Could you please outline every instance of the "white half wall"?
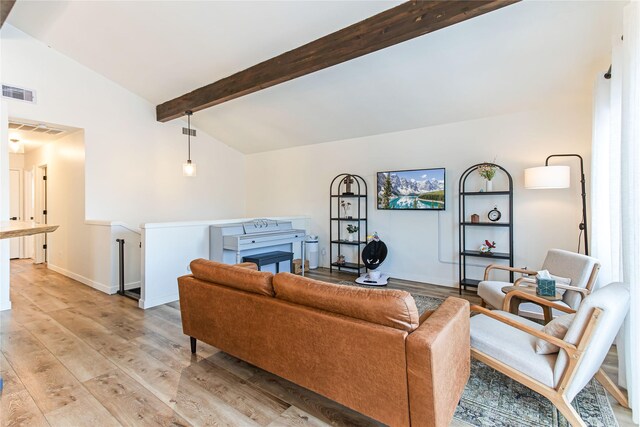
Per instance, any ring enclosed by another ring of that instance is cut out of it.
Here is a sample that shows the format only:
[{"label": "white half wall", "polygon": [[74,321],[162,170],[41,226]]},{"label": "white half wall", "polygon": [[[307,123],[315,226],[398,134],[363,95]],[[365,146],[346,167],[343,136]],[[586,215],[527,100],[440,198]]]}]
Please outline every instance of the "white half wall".
[{"label": "white half wall", "polygon": [[[577,250],[578,229],[581,213],[578,163],[570,163],[572,170],[571,188],[563,190],[525,190],[523,186],[523,170],[528,167],[544,165],[545,157],[555,153],[578,153],[585,157],[585,165],[590,166],[591,106],[586,97],[573,105],[553,106],[541,111],[529,111],[407,131],[255,154],[247,156],[247,216],[262,216],[266,211],[277,215],[294,214],[308,214],[310,218],[310,233],[320,235],[320,265],[329,266],[329,186],[332,178],[342,172],[363,175],[369,187],[369,232],[377,231],[390,250],[382,269],[393,277],[451,286],[458,284],[458,179],[465,169],[477,163],[494,161],[509,170],[514,180],[515,265],[539,268],[549,247]],[[381,171],[430,168],[446,167],[446,210],[442,212],[377,210],[375,206],[376,172]],[[506,199],[478,200],[476,211],[483,219],[495,204],[506,214]],[[497,232],[484,229],[474,232],[478,247],[485,239],[497,240],[499,251],[507,245],[506,239]],[[473,271],[474,276],[480,276],[484,265],[480,259]]]},{"label": "white half wall", "polygon": [[[209,225],[247,221],[255,218],[237,218],[233,219],[209,221],[142,224],[142,291],[139,307],[146,309],[159,305],[178,300],[178,291],[177,278],[190,273],[189,263],[193,260],[199,258],[209,259],[210,250]],[[308,217],[275,217],[266,215],[260,218],[267,218],[291,221],[293,228],[308,230]],[[293,245],[294,258],[300,258],[300,245]]]}]

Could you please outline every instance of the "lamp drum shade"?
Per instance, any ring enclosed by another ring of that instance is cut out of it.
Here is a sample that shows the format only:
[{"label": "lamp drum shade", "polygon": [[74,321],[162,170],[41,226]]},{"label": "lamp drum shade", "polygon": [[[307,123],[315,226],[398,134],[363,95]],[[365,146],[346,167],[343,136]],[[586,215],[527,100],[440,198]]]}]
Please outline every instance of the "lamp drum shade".
[{"label": "lamp drum shade", "polygon": [[525,168],[524,180],[525,178],[525,188],[530,189],[553,189],[570,188],[570,166],[542,166],[542,167]]}]

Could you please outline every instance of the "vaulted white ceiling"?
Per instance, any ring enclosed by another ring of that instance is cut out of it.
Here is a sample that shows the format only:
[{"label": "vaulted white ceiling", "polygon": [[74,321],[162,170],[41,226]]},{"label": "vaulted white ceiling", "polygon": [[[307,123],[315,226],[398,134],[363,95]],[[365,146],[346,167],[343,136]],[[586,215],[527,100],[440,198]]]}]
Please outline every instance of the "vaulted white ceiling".
[{"label": "vaulted white ceiling", "polygon": [[[589,97],[595,74],[608,68],[613,27],[625,2],[605,1],[524,1],[480,17],[259,92],[195,113],[193,122],[204,131],[243,152],[250,153],[403,130],[506,113]],[[18,1],[9,17],[9,23],[148,100],[155,105],[217,80],[394,6],[398,1],[158,1],[96,2]]]}]

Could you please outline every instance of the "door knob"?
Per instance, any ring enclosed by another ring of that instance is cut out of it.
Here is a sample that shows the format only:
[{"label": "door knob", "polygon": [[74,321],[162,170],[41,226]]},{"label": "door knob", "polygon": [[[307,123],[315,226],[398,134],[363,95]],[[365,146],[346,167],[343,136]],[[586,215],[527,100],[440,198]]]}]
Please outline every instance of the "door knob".
[{"label": "door knob", "polygon": [[8,219],[13,220],[18,220],[18,217],[13,216],[15,217],[11,217]]}]

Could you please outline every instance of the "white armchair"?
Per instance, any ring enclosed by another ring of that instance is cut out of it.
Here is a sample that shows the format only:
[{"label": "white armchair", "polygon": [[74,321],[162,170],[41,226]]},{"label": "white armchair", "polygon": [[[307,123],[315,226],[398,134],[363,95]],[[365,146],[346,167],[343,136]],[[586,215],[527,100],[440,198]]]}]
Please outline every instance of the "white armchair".
[{"label": "white armchair", "polygon": [[[548,270],[552,275],[572,279],[570,285],[556,284],[557,288],[565,290],[562,300],[555,303],[559,305],[576,310],[585,296],[590,293],[596,280],[600,267],[598,260],[588,256],[568,251],[557,249],[550,249],[547,254],[541,270]],[[502,291],[503,287],[513,285],[517,286],[521,285],[525,286],[535,284],[535,279],[526,277],[519,278],[514,283],[488,280],[491,270],[506,270],[535,276],[537,271],[520,269],[496,264],[491,264],[485,270],[484,280],[479,283],[477,293],[482,299],[482,307],[488,305],[499,310],[503,308],[505,295]],[[522,310],[541,313],[540,306],[532,304],[526,304],[521,307]]]},{"label": "white armchair", "polygon": [[[621,405],[628,407],[627,399],[603,371],[601,366],[629,310],[629,287],[621,283],[612,283],[587,296],[577,311],[532,295],[526,297],[540,305],[547,305],[567,313],[576,313],[563,339],[544,333],[542,325],[504,311],[491,311],[483,307],[473,306],[472,310],[482,313],[471,318],[470,328],[472,356],[517,381],[548,398],[574,427],[586,425],[570,403],[574,398],[594,376]],[[535,349],[538,338],[559,347],[559,352],[551,354],[538,354]]]}]

